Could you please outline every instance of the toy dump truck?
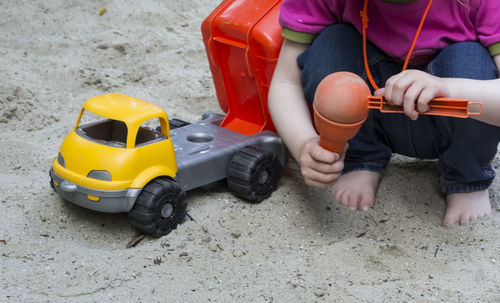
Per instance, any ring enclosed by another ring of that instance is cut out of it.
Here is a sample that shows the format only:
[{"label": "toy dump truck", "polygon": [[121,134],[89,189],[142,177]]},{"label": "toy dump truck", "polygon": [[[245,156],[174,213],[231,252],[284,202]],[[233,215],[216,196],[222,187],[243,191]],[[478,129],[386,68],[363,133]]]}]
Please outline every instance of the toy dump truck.
[{"label": "toy dump truck", "polygon": [[[157,237],[167,234],[183,221],[186,215],[186,191],[223,179],[227,179],[228,189],[237,196],[252,202],[259,202],[268,197],[276,188],[280,175],[280,169],[288,160],[286,148],[275,132],[267,107],[267,92],[282,41],[278,18],[280,1],[249,1],[227,0],[222,2],[202,24],[202,31],[219,103],[226,115],[205,112],[200,122],[188,123],[174,119],[169,121],[166,112],[157,106],[142,100],[121,94],[109,94],[89,99],[83,106],[74,128],[63,141],[58,157],[54,159],[50,173],[52,188],[66,200],[89,209],[108,213],[127,212],[131,226]],[[95,116],[85,123],[83,117],[89,113]]]}]

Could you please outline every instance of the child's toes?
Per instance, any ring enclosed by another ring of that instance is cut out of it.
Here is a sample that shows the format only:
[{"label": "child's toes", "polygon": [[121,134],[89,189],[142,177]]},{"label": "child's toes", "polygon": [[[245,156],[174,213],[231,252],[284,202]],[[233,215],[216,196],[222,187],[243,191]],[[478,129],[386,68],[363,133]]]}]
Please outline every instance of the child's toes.
[{"label": "child's toes", "polygon": [[469,215],[468,214],[466,215],[462,215],[460,218],[460,222],[459,220],[460,225],[462,225],[470,221],[471,221],[471,219]]},{"label": "child's toes", "polygon": [[349,200],[347,207],[351,210],[356,210],[358,207],[358,202],[359,200],[358,195],[354,194],[350,194],[348,201]]},{"label": "child's toes", "polygon": [[446,214],[442,222],[442,226],[446,226],[450,224],[457,223],[458,221],[458,220],[455,216],[448,214]]},{"label": "child's toes", "polygon": [[366,194],[361,197],[361,200],[359,204],[359,210],[363,211],[367,211],[370,207],[372,207],[374,203],[374,198],[370,195],[366,195]]},{"label": "child's toes", "polygon": [[342,196],[341,191],[336,191],[335,190],[334,195],[335,200],[344,205],[343,201],[342,200]]}]

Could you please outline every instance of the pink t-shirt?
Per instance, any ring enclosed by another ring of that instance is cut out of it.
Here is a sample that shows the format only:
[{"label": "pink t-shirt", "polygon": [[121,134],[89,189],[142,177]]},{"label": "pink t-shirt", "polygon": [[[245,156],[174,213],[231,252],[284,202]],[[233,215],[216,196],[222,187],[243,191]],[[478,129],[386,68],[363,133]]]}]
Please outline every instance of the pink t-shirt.
[{"label": "pink t-shirt", "polygon": [[[411,58],[427,57],[453,43],[468,41],[477,41],[489,49],[492,56],[500,52],[500,0],[434,0],[426,19]],[[369,21],[367,31],[367,38],[383,51],[399,60],[404,61],[429,0],[419,0],[403,3],[397,3],[380,0],[368,0],[368,13]],[[360,13],[363,7],[363,0],[284,0],[281,8],[280,21],[281,26],[292,31],[311,34],[317,34],[330,24],[343,23],[352,24],[361,34],[362,30]]]}]

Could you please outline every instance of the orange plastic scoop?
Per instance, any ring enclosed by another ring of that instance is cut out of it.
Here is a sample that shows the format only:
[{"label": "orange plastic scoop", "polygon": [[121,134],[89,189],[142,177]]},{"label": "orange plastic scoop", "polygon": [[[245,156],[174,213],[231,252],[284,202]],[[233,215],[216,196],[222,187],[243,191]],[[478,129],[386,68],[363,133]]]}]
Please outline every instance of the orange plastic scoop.
[{"label": "orange plastic scoop", "polygon": [[[469,102],[468,100],[439,97],[431,100],[428,104],[430,108],[425,112],[421,112],[420,114],[444,116],[462,118],[466,118],[472,115],[479,115],[482,111],[482,104],[479,102]],[[368,96],[368,108],[377,109],[384,113],[402,113],[404,112],[402,107],[390,105],[383,97]],[[469,105],[478,105],[478,112],[469,112]]]}]

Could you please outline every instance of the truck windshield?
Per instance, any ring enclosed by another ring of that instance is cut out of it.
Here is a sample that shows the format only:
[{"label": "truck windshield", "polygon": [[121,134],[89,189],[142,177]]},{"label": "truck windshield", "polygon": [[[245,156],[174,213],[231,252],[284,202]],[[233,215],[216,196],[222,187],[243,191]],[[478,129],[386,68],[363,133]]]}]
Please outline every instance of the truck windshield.
[{"label": "truck windshield", "polygon": [[127,130],[127,125],[122,121],[114,120],[105,118],[85,110],[83,113],[79,124],[75,131],[79,135],[91,141],[105,145],[115,147],[122,148],[126,148]]}]

